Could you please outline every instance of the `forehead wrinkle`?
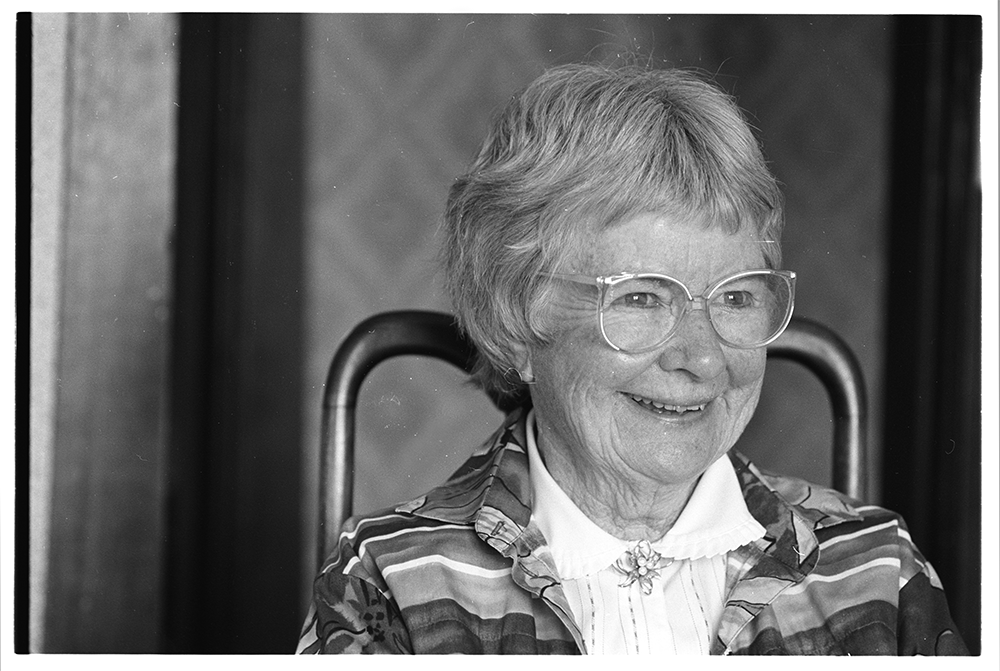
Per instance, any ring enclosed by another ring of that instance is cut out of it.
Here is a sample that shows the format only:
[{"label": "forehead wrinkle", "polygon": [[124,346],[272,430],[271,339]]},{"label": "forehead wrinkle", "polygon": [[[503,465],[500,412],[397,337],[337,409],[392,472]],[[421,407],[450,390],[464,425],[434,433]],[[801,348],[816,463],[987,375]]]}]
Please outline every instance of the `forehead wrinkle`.
[{"label": "forehead wrinkle", "polygon": [[[648,272],[668,275],[685,282],[693,292],[705,289],[712,283],[728,275],[748,269],[767,266],[757,230],[744,226],[732,232],[723,222],[704,214],[659,212],[650,211],[603,226],[593,220],[572,235],[571,248],[563,256],[560,271],[596,276],[627,272]],[[726,243],[730,240],[738,240],[743,243],[743,250],[736,249]],[[626,235],[621,230],[634,225],[633,231]],[[705,236],[714,237],[713,244],[707,246]],[[654,248],[663,244],[663,250]]]}]

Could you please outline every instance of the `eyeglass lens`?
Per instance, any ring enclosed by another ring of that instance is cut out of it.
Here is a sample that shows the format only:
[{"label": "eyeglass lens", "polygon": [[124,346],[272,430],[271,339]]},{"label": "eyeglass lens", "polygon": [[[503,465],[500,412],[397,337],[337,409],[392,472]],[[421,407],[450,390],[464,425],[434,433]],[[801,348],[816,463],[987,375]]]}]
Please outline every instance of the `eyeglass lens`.
[{"label": "eyeglass lens", "polygon": [[[674,332],[688,307],[687,293],[681,283],[662,277],[639,277],[619,281],[608,286],[602,308],[602,322],[605,335],[612,344],[622,350],[631,351],[654,347],[663,342]],[[763,272],[735,278],[718,287],[705,301],[708,316],[721,340],[738,347],[754,347],[766,342],[781,330],[791,307],[791,285],[788,279],[780,275]]]}]

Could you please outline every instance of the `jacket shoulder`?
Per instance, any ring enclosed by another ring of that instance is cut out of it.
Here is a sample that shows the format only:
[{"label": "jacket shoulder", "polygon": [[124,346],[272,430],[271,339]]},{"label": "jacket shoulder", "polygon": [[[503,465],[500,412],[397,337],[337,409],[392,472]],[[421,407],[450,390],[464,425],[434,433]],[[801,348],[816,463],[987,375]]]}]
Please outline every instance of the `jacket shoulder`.
[{"label": "jacket shoulder", "polygon": [[894,576],[894,591],[904,587],[912,582],[914,586],[924,584],[932,590],[940,592],[943,587],[937,572],[913,541],[904,518],[894,511],[877,505],[867,504],[831,488],[820,486],[802,479],[761,472],[762,480],[783,498],[800,514],[817,522],[814,530],[820,549],[820,563],[817,569],[819,573],[859,566],[890,568]]},{"label": "jacket shoulder", "polygon": [[866,507],[862,502],[832,488],[816,484],[800,478],[781,475],[759,468],[748,462],[747,468],[756,474],[762,482],[784,500],[787,504],[805,517],[817,523],[818,528],[846,521],[856,521],[864,518]]}]

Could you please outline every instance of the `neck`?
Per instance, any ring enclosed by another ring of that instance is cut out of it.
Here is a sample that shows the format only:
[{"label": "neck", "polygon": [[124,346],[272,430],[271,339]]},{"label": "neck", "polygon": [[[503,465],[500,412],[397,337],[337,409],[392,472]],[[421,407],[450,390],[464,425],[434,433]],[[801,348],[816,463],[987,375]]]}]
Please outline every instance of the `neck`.
[{"label": "neck", "polygon": [[688,501],[697,483],[697,479],[677,485],[659,483],[646,478],[626,478],[614,470],[578,455],[572,457],[546,443],[544,436],[539,435],[537,442],[540,455],[553,479],[581,511],[600,528],[615,537],[624,540],[658,540],[672,528]]}]

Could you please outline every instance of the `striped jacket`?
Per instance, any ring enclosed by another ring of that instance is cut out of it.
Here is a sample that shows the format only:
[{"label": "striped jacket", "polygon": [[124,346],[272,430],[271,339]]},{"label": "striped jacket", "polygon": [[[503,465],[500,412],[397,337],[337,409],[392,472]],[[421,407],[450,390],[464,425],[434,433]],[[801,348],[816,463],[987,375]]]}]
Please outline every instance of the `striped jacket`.
[{"label": "striped jacket", "polygon": [[[523,411],[519,411],[443,485],[394,509],[347,521],[334,554],[325,562],[314,584],[314,599],[300,637],[299,653],[488,653],[541,654],[582,652],[581,640],[544,538],[530,519],[530,491]],[[955,631],[938,576],[911,541],[902,519],[885,509],[857,504],[839,493],[795,479],[763,474],[739,454],[730,453],[749,510],[767,531],[764,537],[729,554],[726,603],[712,654],[867,654],[898,655],[967,654],[963,641]]]}]

